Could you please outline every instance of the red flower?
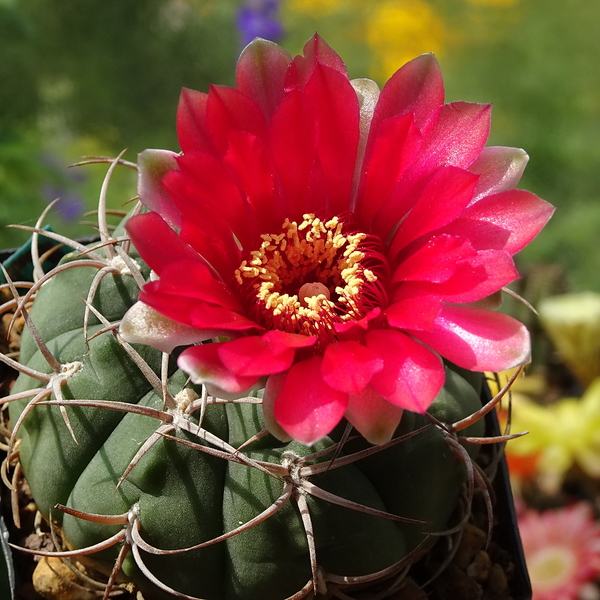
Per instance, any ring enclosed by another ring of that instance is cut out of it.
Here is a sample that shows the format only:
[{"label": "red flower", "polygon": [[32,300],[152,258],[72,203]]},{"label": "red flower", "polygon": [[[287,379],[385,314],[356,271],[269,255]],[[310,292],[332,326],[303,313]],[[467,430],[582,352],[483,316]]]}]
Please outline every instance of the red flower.
[{"label": "red flower", "polygon": [[[236,72],[237,88],[212,86],[208,94],[183,90],[178,111],[177,126],[182,154],[152,149],[140,154],[140,199],[152,211],[132,218],[126,227],[138,251],[158,276],[140,294],[141,301],[125,319],[122,330],[127,340],[148,342],[168,351],[178,344],[216,340],[186,348],[179,360],[180,367],[219,396],[265,387],[264,410],[270,429],[310,444],[329,433],[344,416],[374,444],[389,440],[405,409],[424,413],[445,383],[441,356],[472,371],[504,370],[529,360],[529,338],[526,329],[512,318],[489,310],[489,298],[518,276],[511,256],[532,240],[552,214],[552,207],[529,192],[514,189],[528,159],[521,149],[485,146],[490,124],[490,106],[458,102],[446,105],[440,68],[432,55],[422,55],[398,70],[381,91],[369,80],[350,81],[341,58],[316,35],[294,59],[272,42],[254,40],[241,55]],[[479,308],[472,304],[487,298]]]}]

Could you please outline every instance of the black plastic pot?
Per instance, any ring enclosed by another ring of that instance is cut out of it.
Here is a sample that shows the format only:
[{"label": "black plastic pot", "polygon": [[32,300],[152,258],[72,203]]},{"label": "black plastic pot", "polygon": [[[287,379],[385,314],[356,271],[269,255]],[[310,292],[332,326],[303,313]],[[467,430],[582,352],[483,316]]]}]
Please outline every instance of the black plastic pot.
[{"label": "black plastic pot", "polygon": [[[496,495],[496,501],[494,506],[495,520],[493,539],[506,551],[511,555],[515,566],[515,572],[511,581],[512,600],[532,600],[532,590],[518,527],[513,497],[506,460],[504,455],[499,463],[497,472],[492,485]],[[491,411],[486,417],[486,425],[487,435],[492,436],[500,435],[500,431],[496,411]],[[486,401],[491,398],[489,388],[485,386],[482,400]]]}]

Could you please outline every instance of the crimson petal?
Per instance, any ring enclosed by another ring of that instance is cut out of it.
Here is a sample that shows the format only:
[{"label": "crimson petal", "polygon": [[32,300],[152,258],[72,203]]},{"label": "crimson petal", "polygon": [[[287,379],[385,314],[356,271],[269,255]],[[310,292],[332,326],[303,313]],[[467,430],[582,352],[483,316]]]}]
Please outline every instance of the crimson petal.
[{"label": "crimson petal", "polygon": [[258,336],[250,336],[241,338],[219,345],[219,356],[225,366],[238,376],[260,376],[283,372],[289,368],[294,360],[295,353],[293,348],[287,348],[275,353],[272,346],[265,340]]},{"label": "crimson petal", "polygon": [[387,400],[399,407],[415,412],[424,413],[429,407],[443,386],[445,378],[445,374],[442,362],[438,356],[402,332],[391,330],[376,330],[368,333],[366,337],[367,346],[384,359],[384,369],[372,377],[371,384],[374,390]]},{"label": "crimson petal", "polygon": [[230,229],[219,230],[216,226],[213,230],[211,227],[200,228],[185,220],[180,233],[182,240],[188,243],[211,267],[215,269],[224,280],[229,280],[241,263],[241,252],[234,236]]},{"label": "crimson petal", "polygon": [[[210,154],[199,152],[192,152],[178,158],[179,172],[173,171],[165,178],[163,183],[184,215],[194,224],[206,227],[221,222],[223,227],[231,228],[244,247],[252,244],[258,237],[257,219],[235,180],[223,161]],[[182,190],[181,184],[186,185]]]},{"label": "crimson petal", "polygon": [[238,312],[243,310],[239,300],[221,280],[217,278],[215,272],[201,260],[191,261],[181,260],[167,265],[161,272],[160,279],[154,283],[156,289],[162,293],[175,295],[175,296],[192,298]]},{"label": "crimson petal", "polygon": [[304,46],[303,51],[304,56],[296,56],[290,64],[286,74],[284,86],[287,92],[293,89],[303,89],[309,79],[318,65],[323,65],[336,70],[348,79],[348,75],[346,67],[341,57],[316,33]]},{"label": "crimson petal", "polygon": [[[283,100],[275,113],[271,122],[271,135],[273,156],[281,184],[282,194],[286,201],[286,215],[292,220],[301,221],[303,214],[310,212],[322,213],[324,209],[326,190],[320,167],[315,159],[317,140],[317,126],[313,107],[299,91],[292,91]],[[321,184],[315,186],[315,178],[320,176]]]},{"label": "crimson petal", "polygon": [[[471,199],[478,177],[468,171],[454,167],[445,167],[440,169],[430,179],[411,210],[395,232],[390,247],[388,257],[389,262],[393,264],[399,252],[409,244],[422,236],[446,225],[461,215]],[[388,201],[388,227],[403,215],[393,215],[394,208]]]},{"label": "crimson petal", "polygon": [[213,143],[222,156],[228,148],[229,134],[233,131],[244,131],[254,135],[266,141],[268,129],[265,116],[256,102],[235,88],[212,85],[209,91],[206,112],[206,127]]},{"label": "crimson petal", "polygon": [[[201,258],[196,251],[183,241],[179,235],[155,212],[151,212],[133,216],[127,221],[126,230],[134,246],[150,267],[159,275],[163,269],[175,261],[183,260],[200,261]],[[155,242],[161,240],[160,245]]]},{"label": "crimson petal", "polygon": [[274,164],[267,145],[262,142],[256,136],[243,132],[233,132],[230,137],[228,150],[223,159],[233,174],[247,201],[254,212],[259,223],[260,231],[269,232],[278,230],[286,218],[278,192],[274,172]]},{"label": "crimson petal", "polygon": [[372,127],[373,135],[377,135],[378,124],[385,119],[401,114],[413,113],[417,126],[421,127],[444,102],[444,89],[442,76],[439,64],[433,54],[424,54],[407,63],[397,71],[388,81],[383,88],[374,114]]},{"label": "crimson petal", "polygon": [[206,111],[208,98],[208,94],[185,88],[181,91],[177,113],[177,133],[180,146],[183,152],[187,152],[195,150],[200,150],[210,152],[215,151],[206,127]]},{"label": "crimson petal", "polygon": [[343,418],[348,402],[348,394],[341,392],[330,387],[322,378],[322,357],[314,356],[292,366],[287,375],[275,400],[274,413],[276,420],[289,435],[309,446],[313,444],[328,434],[339,422]]},{"label": "crimson petal", "polygon": [[325,176],[329,201],[328,214],[337,214],[348,210],[353,180],[359,134],[359,107],[357,95],[348,78],[336,70],[319,64],[305,86],[304,94],[314,107],[318,132],[316,148]]},{"label": "crimson petal", "polygon": [[344,342],[340,342],[328,345],[323,356],[322,373],[324,381],[333,388],[342,392],[357,394],[361,393],[369,383],[373,375],[383,369],[383,360],[371,350],[355,341],[351,340]]},{"label": "crimson petal", "polygon": [[357,213],[360,221],[366,223],[370,222],[380,207],[390,195],[399,178],[413,160],[421,145],[421,135],[414,123],[413,115],[409,113],[387,119],[381,123],[378,133],[372,143],[373,147],[367,163],[363,166],[364,174],[364,190],[360,192],[357,204]]},{"label": "crimson petal", "polygon": [[[433,295],[442,299],[446,302],[457,303],[474,302],[496,292],[516,279],[519,275],[512,258],[507,252],[492,250],[478,252],[472,260],[466,260],[458,263],[451,277],[439,283],[422,281],[408,281],[398,287],[398,295],[407,296],[422,296]],[[396,293],[391,297],[396,300]]]},{"label": "crimson petal", "polygon": [[290,54],[278,45],[270,41],[257,38],[248,45],[241,54],[236,67],[236,86],[241,92],[254,99],[269,120],[283,98],[284,92],[284,80],[286,71],[291,60]]},{"label": "crimson petal", "polygon": [[404,330],[408,329],[429,330],[433,329],[434,324],[442,306],[442,301],[438,298],[432,295],[418,296],[401,299],[387,307],[385,315],[390,326],[396,329]]},{"label": "crimson petal", "polygon": [[237,375],[224,365],[219,355],[219,350],[223,343],[207,343],[188,348],[178,357],[178,365],[184,372],[188,373],[194,383],[212,386],[229,394],[238,394],[249,390],[258,383],[260,377]]},{"label": "crimson petal", "polygon": [[447,280],[455,273],[458,262],[473,258],[478,255],[468,240],[461,237],[442,234],[431,238],[424,244],[410,252],[406,259],[402,261],[392,276],[391,282],[406,281],[429,281],[439,283]]}]

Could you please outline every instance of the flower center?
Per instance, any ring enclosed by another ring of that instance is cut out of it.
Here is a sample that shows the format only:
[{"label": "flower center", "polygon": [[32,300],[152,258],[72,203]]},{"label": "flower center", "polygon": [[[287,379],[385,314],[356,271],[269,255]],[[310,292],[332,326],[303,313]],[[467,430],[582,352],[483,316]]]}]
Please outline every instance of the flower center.
[{"label": "flower center", "polygon": [[576,559],[573,552],[565,548],[557,546],[549,546],[535,553],[532,557],[528,558],[528,567],[532,583],[534,589],[544,590],[557,589],[569,583],[574,576],[576,564]]},{"label": "flower center", "polygon": [[304,215],[301,224],[286,219],[279,234],[262,234],[260,248],[249,253],[250,257],[241,263],[235,274],[241,295],[252,318],[266,328],[317,336],[319,346],[335,340],[334,324],[360,319],[372,309],[385,303],[386,297],[387,266],[379,238],[353,229],[347,221],[337,216],[323,222],[312,213]]}]

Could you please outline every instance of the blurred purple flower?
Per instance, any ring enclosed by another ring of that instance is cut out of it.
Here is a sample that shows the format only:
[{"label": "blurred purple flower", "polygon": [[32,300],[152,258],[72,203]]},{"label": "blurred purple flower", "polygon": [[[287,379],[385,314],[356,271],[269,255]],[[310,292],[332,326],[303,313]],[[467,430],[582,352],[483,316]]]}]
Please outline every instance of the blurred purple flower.
[{"label": "blurred purple flower", "polygon": [[81,216],[85,208],[85,204],[82,198],[78,195],[50,184],[44,184],[41,191],[44,198],[47,202],[51,202],[57,198],[61,198],[54,208],[65,221],[72,221]]},{"label": "blurred purple flower", "polygon": [[61,200],[56,204],[55,209],[62,218],[66,221],[71,221],[76,219],[82,215],[86,207],[84,199],[78,194],[74,190],[84,182],[87,178],[81,170],[67,169],[64,166],[61,158],[49,153],[44,153],[41,157],[41,162],[48,170],[48,177],[49,181],[42,185],[40,192],[45,201],[49,203],[58,198]]},{"label": "blurred purple flower", "polygon": [[246,0],[238,10],[236,25],[241,35],[243,47],[249,44],[254,38],[259,37],[273,41],[277,41],[284,35],[284,29],[279,19],[279,10],[280,0]]}]

